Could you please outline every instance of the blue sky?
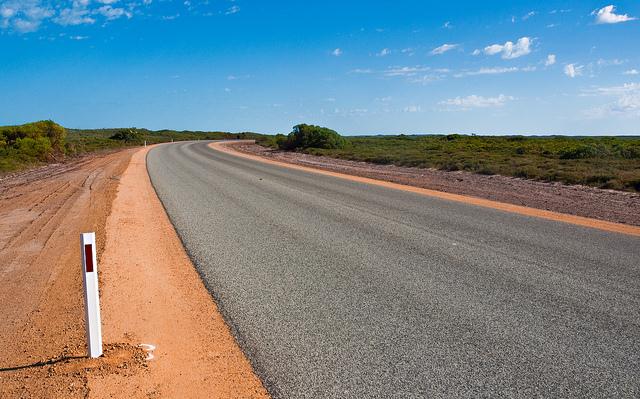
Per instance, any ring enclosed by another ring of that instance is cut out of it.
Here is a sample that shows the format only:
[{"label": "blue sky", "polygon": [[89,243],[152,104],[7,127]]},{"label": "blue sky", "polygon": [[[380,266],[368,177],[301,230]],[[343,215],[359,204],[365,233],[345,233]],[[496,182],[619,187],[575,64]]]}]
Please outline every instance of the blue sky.
[{"label": "blue sky", "polygon": [[640,134],[640,15],[640,1],[597,2],[593,1],[448,1],[303,1],[213,0],[205,1],[139,0],[0,0],[0,125],[50,118],[68,127],[88,128],[130,126],[153,128],[275,132],[289,132],[292,126],[301,122],[325,125],[345,134],[444,133],[515,134]]}]

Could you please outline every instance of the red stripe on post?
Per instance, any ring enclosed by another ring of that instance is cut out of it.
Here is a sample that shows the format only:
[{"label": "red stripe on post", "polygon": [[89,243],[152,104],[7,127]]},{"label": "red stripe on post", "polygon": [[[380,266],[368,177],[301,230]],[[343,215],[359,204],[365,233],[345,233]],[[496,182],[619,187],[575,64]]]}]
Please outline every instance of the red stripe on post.
[{"label": "red stripe on post", "polygon": [[92,246],[91,244],[87,244],[85,245],[84,246],[85,260],[86,268],[86,272],[93,272],[94,265],[93,264],[93,255]]}]

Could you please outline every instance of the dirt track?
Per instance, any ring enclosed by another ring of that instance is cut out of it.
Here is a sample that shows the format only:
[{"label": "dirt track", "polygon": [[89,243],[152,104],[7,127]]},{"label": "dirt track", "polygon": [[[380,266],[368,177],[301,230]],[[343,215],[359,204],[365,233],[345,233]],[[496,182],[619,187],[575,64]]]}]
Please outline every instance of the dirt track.
[{"label": "dirt track", "polygon": [[132,370],[142,365],[142,354],[136,348],[125,345],[111,346],[105,359],[100,361],[85,360],[83,308],[78,243],[80,231],[97,231],[98,253],[102,253],[105,241],[105,223],[110,211],[111,203],[116,194],[119,177],[127,167],[132,151],[124,151],[107,155],[89,157],[67,164],[51,165],[4,179],[0,183],[0,316],[0,397],[84,397],[88,392],[86,381],[89,374],[115,372],[120,365]]},{"label": "dirt track", "polygon": [[[185,253],[149,181],[142,151],[128,150],[110,154],[95,155],[72,163],[48,166],[0,180],[0,333],[0,398],[166,397],[267,397],[266,392],[237,345]],[[105,356],[92,360],[86,359],[79,249],[79,232],[96,230],[98,246]],[[154,361],[145,361],[145,353],[136,346],[143,342],[157,345]]]}]

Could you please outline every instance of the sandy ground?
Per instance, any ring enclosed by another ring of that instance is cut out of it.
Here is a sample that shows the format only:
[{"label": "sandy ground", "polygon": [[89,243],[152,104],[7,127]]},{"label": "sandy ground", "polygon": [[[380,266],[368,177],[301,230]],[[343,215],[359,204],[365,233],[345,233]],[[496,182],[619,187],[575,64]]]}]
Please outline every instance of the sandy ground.
[{"label": "sandy ground", "polygon": [[142,367],[144,354],[136,348],[125,344],[107,345],[105,359],[90,361],[85,358],[84,316],[79,255],[79,232],[96,231],[99,254],[105,246],[105,224],[118,184],[119,177],[127,167],[132,151],[126,151],[113,154],[87,157],[75,162],[47,166],[5,178],[0,181],[0,321],[0,398],[27,397],[85,397],[88,392],[87,375],[130,372]]},{"label": "sandy ground", "polygon": [[[163,397],[268,397],[266,392],[237,345],[187,256],[152,187],[146,172],[145,150],[129,150],[112,154],[89,157],[74,163],[48,166],[0,180],[0,333],[0,398]],[[79,244],[79,232],[97,231],[105,357],[91,360],[86,358]],[[145,361],[146,354],[138,345],[142,343],[155,344],[154,359]]]},{"label": "sandy ground", "polygon": [[292,164],[380,180],[449,193],[469,196],[521,206],[634,226],[640,226],[640,194],[575,185],[541,182],[496,175],[488,176],[459,171],[451,172],[436,170],[393,166],[351,161],[291,152],[276,151],[248,142],[239,145],[234,143],[233,148],[245,153]]}]

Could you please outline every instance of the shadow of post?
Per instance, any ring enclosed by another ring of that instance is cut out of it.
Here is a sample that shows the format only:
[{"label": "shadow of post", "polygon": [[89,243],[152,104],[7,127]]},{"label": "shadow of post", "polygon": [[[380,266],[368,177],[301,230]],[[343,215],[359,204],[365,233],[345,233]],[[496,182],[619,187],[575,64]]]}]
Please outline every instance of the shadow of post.
[{"label": "shadow of post", "polygon": [[0,368],[0,372],[18,371],[24,369],[40,367],[52,365],[62,362],[70,360],[85,359],[87,356],[66,356],[58,358],[52,359],[31,364],[10,367]]}]

